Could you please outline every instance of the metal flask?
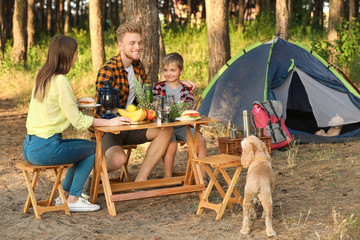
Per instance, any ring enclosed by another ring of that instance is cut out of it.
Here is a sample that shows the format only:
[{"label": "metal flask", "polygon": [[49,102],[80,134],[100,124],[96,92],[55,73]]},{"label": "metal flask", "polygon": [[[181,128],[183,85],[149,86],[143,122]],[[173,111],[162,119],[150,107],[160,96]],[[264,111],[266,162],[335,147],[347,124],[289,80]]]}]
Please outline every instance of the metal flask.
[{"label": "metal flask", "polygon": [[244,137],[246,137],[250,136],[251,132],[250,125],[250,119],[248,110],[243,110],[243,131]]}]

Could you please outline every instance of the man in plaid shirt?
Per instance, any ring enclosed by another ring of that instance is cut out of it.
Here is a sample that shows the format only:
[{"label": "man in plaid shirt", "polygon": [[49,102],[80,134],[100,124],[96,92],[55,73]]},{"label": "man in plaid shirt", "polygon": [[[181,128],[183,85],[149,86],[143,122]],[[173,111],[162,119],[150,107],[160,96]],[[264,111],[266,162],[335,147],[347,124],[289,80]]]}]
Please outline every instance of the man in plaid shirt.
[{"label": "man in plaid shirt", "polygon": [[[112,87],[117,89],[121,108],[125,108],[134,102],[135,96],[132,80],[133,78],[140,79],[146,84],[148,81],[144,69],[140,60],[140,56],[142,48],[141,29],[137,24],[131,22],[120,25],[116,32],[120,53],[116,56],[112,58],[102,66],[98,73],[96,83],[96,91],[104,87],[103,81],[112,81]],[[157,128],[129,131],[124,131],[119,134],[105,133],[102,140],[102,146],[106,161],[108,171],[110,172],[121,168],[126,160],[126,156],[122,146],[125,145],[140,144],[151,141],[146,154],[145,158],[135,181],[145,181],[148,177],[155,166],[165,153],[173,133],[172,127],[163,129]],[[104,112],[103,108],[94,110],[95,117]],[[96,94],[96,101],[98,97]]]}]

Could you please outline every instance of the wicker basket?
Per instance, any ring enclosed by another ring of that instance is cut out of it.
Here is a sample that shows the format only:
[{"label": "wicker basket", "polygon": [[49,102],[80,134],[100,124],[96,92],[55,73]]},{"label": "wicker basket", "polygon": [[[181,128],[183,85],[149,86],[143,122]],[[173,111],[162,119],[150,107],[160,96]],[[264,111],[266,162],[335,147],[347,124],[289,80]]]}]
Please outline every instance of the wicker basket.
[{"label": "wicker basket", "polygon": [[[219,153],[224,154],[236,155],[241,156],[242,151],[241,146],[241,140],[244,138],[235,139],[231,139],[228,137],[220,137],[218,138],[219,146]],[[271,155],[271,138],[269,137],[260,137],[260,141],[261,139],[265,144],[267,148],[270,155]]]}]

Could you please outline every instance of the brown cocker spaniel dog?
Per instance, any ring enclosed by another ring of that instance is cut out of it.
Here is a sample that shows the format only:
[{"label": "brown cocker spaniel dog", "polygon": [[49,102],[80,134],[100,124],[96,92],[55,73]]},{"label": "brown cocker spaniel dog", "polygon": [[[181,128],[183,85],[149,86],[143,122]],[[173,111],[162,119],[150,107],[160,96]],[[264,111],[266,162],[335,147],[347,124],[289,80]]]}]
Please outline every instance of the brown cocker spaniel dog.
[{"label": "brown cocker spaniel dog", "polygon": [[272,193],[275,187],[275,175],[272,170],[271,163],[271,158],[264,143],[260,139],[252,135],[241,141],[242,150],[241,163],[243,167],[248,169],[245,188],[244,192],[245,192],[243,204],[243,225],[241,231],[242,234],[250,234],[249,221],[250,210],[255,214],[254,205],[254,201],[260,200],[263,208],[263,217],[265,217],[266,233],[267,237],[276,236],[276,232],[273,230],[272,223]]}]

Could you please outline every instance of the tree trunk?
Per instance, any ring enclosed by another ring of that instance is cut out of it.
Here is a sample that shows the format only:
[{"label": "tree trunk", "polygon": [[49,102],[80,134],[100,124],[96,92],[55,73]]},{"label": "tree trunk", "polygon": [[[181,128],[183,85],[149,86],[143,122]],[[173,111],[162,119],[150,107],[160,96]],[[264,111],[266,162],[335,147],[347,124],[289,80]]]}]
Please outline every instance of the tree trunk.
[{"label": "tree trunk", "polygon": [[13,58],[17,63],[24,62],[26,61],[27,41],[26,23],[27,7],[27,1],[21,0],[15,0],[14,10],[13,21],[13,39],[14,39],[12,52],[13,56]]},{"label": "tree trunk", "polygon": [[57,32],[61,32],[61,30],[63,27],[63,20],[64,4],[64,0],[60,0],[59,3],[59,10],[57,25]]},{"label": "tree trunk", "polygon": [[46,6],[47,12],[47,34],[50,35],[51,35],[52,25],[52,2],[51,0],[47,0]]},{"label": "tree trunk", "polygon": [[329,42],[331,42],[338,38],[337,33],[335,28],[336,26],[340,26],[341,22],[341,18],[343,15],[344,7],[343,0],[329,0],[329,11],[328,30],[328,35],[327,37]]},{"label": "tree trunk", "polygon": [[125,0],[121,0],[120,8],[119,17],[119,21],[120,25],[126,22],[126,11],[125,4]]},{"label": "tree trunk", "polygon": [[157,10],[158,2],[157,0],[134,0],[130,1],[125,1],[126,11],[126,19],[128,23],[129,21],[138,23],[142,27],[143,49],[143,55],[141,60],[143,64],[148,77],[149,81],[153,83],[158,81],[159,61],[159,45],[158,22],[158,14]]},{"label": "tree trunk", "polygon": [[313,15],[313,5],[312,0],[308,0],[309,10],[308,8],[307,16],[308,14],[307,19],[307,24],[311,24],[311,20]]},{"label": "tree trunk", "polygon": [[107,27],[106,25],[107,15],[108,15],[106,9],[107,11],[106,3],[108,2],[107,0],[103,0],[103,4],[101,4],[102,10],[101,8],[102,18],[103,30],[105,31]]},{"label": "tree trunk", "polygon": [[271,5],[272,7],[271,0],[265,0],[265,7],[268,12],[272,11],[271,10]]},{"label": "tree trunk", "polygon": [[206,23],[208,31],[208,38],[209,60],[209,77],[208,81],[210,82],[213,77],[220,69],[230,58],[230,47],[229,28],[227,10],[226,0],[220,0],[216,1],[210,0],[205,0],[206,12]]},{"label": "tree trunk", "polygon": [[80,0],[76,0],[76,4],[74,16],[74,25],[76,28],[79,24],[79,12]]},{"label": "tree trunk", "polygon": [[27,0],[28,5],[27,8],[27,44],[28,48],[30,48],[34,45],[35,27],[35,8],[34,4],[35,0]]},{"label": "tree trunk", "polygon": [[92,0],[90,1],[89,2],[89,22],[90,32],[91,44],[92,60],[92,64],[93,70],[99,69],[104,62],[105,61],[104,40],[103,30],[102,25],[101,0]]},{"label": "tree trunk", "polygon": [[[118,14],[114,13],[116,5],[113,1],[112,3],[112,0],[109,0],[109,7],[108,5],[109,14],[110,24],[111,28],[115,28],[116,26],[115,16]],[[118,0],[114,0],[116,1]]]},{"label": "tree trunk", "polygon": [[277,0],[276,3],[276,34],[280,33],[282,37],[286,40],[288,40],[290,32],[291,12],[291,0]]},{"label": "tree trunk", "polygon": [[243,32],[245,31],[244,18],[245,9],[244,6],[244,0],[239,0],[239,16],[238,27],[238,31],[243,31]]},{"label": "tree trunk", "polygon": [[356,8],[355,0],[349,0],[349,29],[353,28],[352,27],[353,21],[354,19],[352,18],[356,18],[356,10],[359,10],[357,9]]},{"label": "tree trunk", "polygon": [[0,60],[1,63],[2,59],[5,49],[5,25],[4,10],[4,1],[6,0],[0,0],[0,47],[1,51]]},{"label": "tree trunk", "polygon": [[67,0],[67,10],[65,20],[64,29],[64,33],[66,36],[69,32],[70,24],[71,8],[70,0]]},{"label": "tree trunk", "polygon": [[164,81],[163,76],[163,67],[162,63],[164,58],[166,54],[164,42],[163,37],[161,25],[160,19],[158,19],[158,24],[159,42],[159,50],[160,48],[159,55],[159,73],[161,82],[163,79]]},{"label": "tree trunk", "polygon": [[60,19],[60,8],[59,10],[60,4],[60,0],[55,0],[55,20],[54,24],[55,28],[55,32],[58,33],[60,32],[59,17]]},{"label": "tree trunk", "polygon": [[313,21],[312,26],[315,28],[322,26],[323,26],[323,16],[322,12],[323,6],[323,0],[315,0],[314,3],[314,8]]},{"label": "tree trunk", "polygon": [[261,10],[262,6],[262,0],[256,0],[255,3],[255,17],[257,17],[260,13],[262,9]]},{"label": "tree trunk", "polygon": [[44,25],[45,27],[44,21],[45,23],[44,18],[45,20],[44,11],[44,0],[39,0],[39,13],[40,11],[39,16],[39,24],[41,27],[42,29],[43,27]]},{"label": "tree trunk", "polygon": [[119,7],[119,2],[120,1],[116,0],[114,2],[114,8],[113,17],[115,22],[114,24],[114,28],[116,29],[119,23],[118,19],[117,15],[118,17]]}]

